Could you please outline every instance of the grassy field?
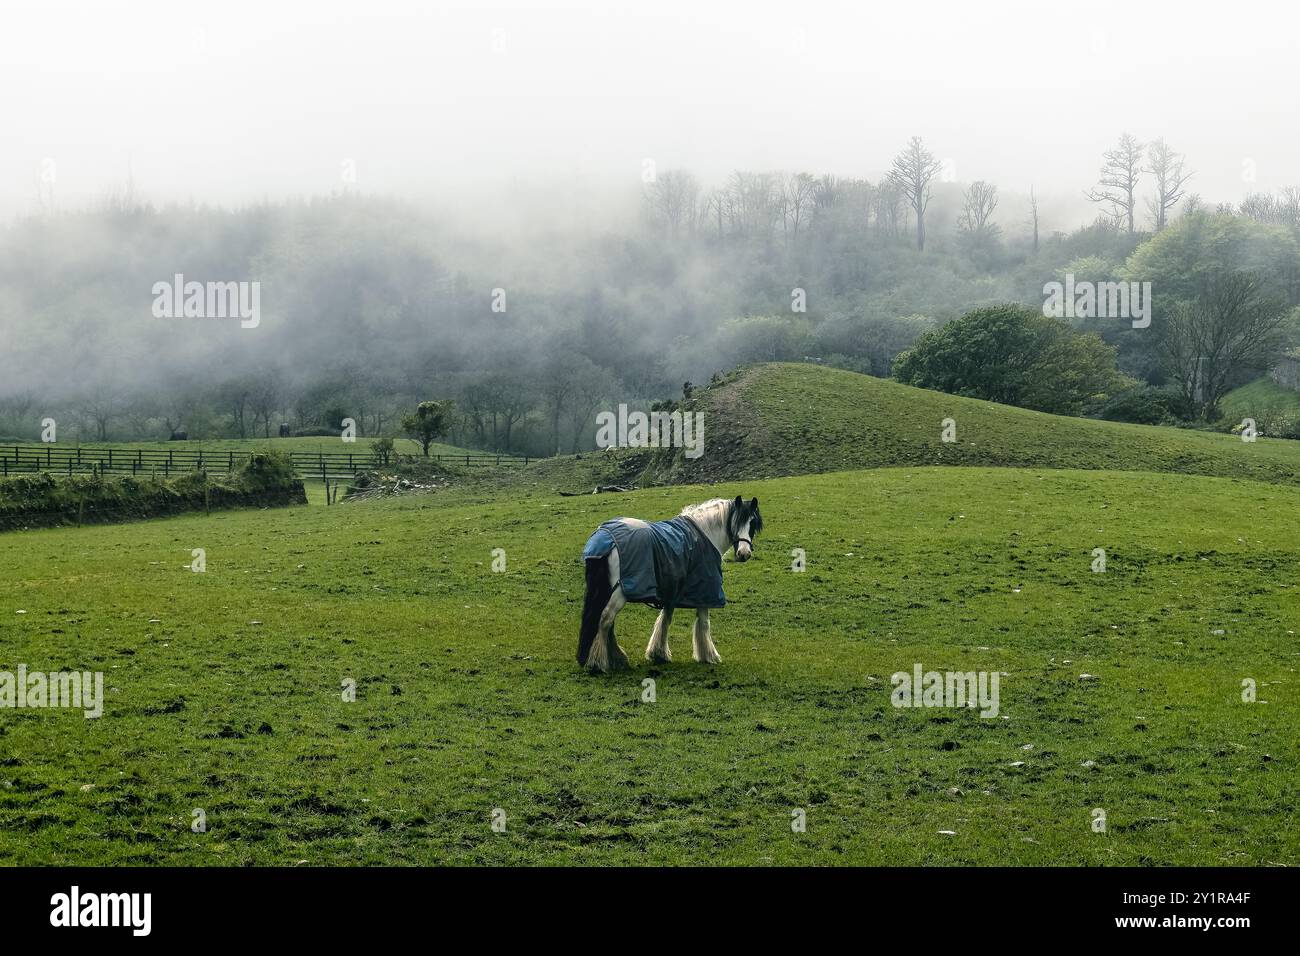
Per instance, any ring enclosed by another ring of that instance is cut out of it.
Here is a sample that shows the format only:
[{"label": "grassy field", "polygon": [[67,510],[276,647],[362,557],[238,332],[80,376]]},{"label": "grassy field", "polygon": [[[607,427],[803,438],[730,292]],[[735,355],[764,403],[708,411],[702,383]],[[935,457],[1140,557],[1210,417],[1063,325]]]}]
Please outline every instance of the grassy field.
[{"label": "grassy field", "polygon": [[[1296,703],[1300,487],[1213,478],[1093,471],[910,467],[573,498],[465,486],[444,494],[326,507],[249,511],[0,536],[0,669],[102,669],[108,689],[104,717],[87,721],[76,711],[0,711],[0,863],[298,864],[461,863],[1300,864],[1297,812],[1300,711]],[[633,607],[619,619],[619,639],[638,666],[608,679],[585,676],[573,661],[581,587],[580,547],[599,520],[619,514],[667,516],[689,501],[738,492],[760,496],[768,528],[751,563],[725,567],[729,607],[713,616],[722,665],[711,669],[691,662],[687,617],[674,624],[674,664],[651,668],[641,659],[653,614]],[[1004,671],[998,719],[963,710],[892,708],[889,675],[918,663],[927,669]],[[1192,434],[1208,455],[1240,456],[1239,446]],[[196,547],[207,549],[207,573],[186,570]],[[1259,703],[1241,702],[1242,679],[1257,680]],[[791,571],[791,549],[807,549],[807,572]],[[1107,572],[1090,571],[1095,547],[1108,549]],[[806,811],[807,833],[791,832],[791,812]],[[1092,832],[1093,809],[1106,810],[1107,833]],[[191,832],[192,810],[205,811],[208,832]],[[493,548],[506,549],[507,570],[492,572]],[[341,681],[356,680],[356,702],[341,700]],[[644,679],[655,680],[656,702],[642,702]],[[495,808],[505,812],[504,833],[490,827]]]}]

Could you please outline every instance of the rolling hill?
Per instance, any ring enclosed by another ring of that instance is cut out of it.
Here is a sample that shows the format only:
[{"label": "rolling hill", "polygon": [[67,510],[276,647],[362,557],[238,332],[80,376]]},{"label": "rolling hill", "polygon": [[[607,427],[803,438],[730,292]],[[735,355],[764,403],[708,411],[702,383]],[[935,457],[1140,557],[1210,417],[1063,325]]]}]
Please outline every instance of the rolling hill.
[{"label": "rolling hill", "polygon": [[[724,481],[882,467],[936,465],[1020,467],[1159,472],[1242,478],[1281,484],[1300,484],[1300,442],[1262,438],[1250,444],[1230,435],[1165,427],[1126,424],[1058,416],[911,387],[890,380],[807,364],[767,364],[742,368],[712,387],[698,390],[685,407],[705,414],[705,454],[691,461],[677,448],[642,453],[648,465],[640,478],[644,484]],[[956,442],[946,444],[941,437],[944,419],[954,421]]]}]

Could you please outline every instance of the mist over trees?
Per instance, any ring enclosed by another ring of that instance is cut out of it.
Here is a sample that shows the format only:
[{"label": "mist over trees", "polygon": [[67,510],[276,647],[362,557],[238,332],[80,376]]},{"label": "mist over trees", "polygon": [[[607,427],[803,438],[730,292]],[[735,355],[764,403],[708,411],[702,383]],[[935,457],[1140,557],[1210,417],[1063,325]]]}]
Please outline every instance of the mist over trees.
[{"label": "mist over trees", "polygon": [[[1093,196],[1102,213],[1095,222],[1066,232],[1033,188],[944,180],[942,163],[915,137],[877,181],[810,171],[736,171],[713,185],[682,169],[654,170],[624,213],[584,229],[539,214],[506,228],[486,210],[453,216],[427,205],[353,193],[225,209],[196,204],[159,206],[121,192],[92,208],[21,218],[0,229],[0,437],[35,438],[45,417],[59,421],[61,441],[274,436],[281,432],[332,435],[351,417],[361,436],[397,435],[422,402],[446,401],[442,440],[470,447],[537,455],[592,449],[596,412],[622,403],[645,408],[738,363],[775,360],[815,362],[883,376],[920,337],[975,309],[1013,302],[1040,309],[1044,284],[1068,274],[1093,281],[1153,281],[1156,325],[1143,331],[1115,319],[1075,319],[1075,331],[1096,335],[1107,348],[1088,348],[1082,383],[1109,383],[1090,403],[1069,399],[1059,409],[1086,413],[1124,387],[1186,387],[1164,330],[1200,328],[1196,342],[1208,342],[1206,311],[1234,274],[1255,274],[1259,301],[1284,312],[1300,302],[1300,189],[1248,196],[1238,207],[1211,206],[1187,190],[1186,160],[1160,139],[1148,145],[1126,134],[1106,157]],[[262,314],[255,328],[228,318],[156,318],[151,288],[176,276],[198,281],[258,281]],[[1272,321],[1251,348],[1228,350],[1213,376],[1229,388],[1296,343],[1294,316]],[[1090,364],[1106,356],[1127,379],[1100,374]],[[1071,340],[1050,337],[1059,356]]]}]

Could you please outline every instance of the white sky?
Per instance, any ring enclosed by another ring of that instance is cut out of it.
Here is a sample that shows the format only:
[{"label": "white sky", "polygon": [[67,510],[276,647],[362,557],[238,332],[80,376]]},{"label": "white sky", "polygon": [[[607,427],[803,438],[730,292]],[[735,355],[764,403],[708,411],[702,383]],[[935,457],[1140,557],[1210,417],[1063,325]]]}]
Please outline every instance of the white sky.
[{"label": "white sky", "polygon": [[[132,174],[138,193],[155,200],[188,199],[218,203],[329,192],[341,187],[344,161],[354,161],[359,190],[455,200],[521,183],[639,185],[642,159],[693,169],[708,183],[733,168],[825,171],[876,178],[909,135],[920,134],[937,155],[953,160],[959,180],[990,179],[1008,193],[1037,189],[1074,201],[1095,175],[1101,153],[1125,129],[1146,140],[1163,134],[1197,172],[1192,186],[1210,200],[1237,200],[1246,192],[1300,182],[1297,5],[1146,2],[950,2],[876,3],[860,0],[516,3],[355,0],[112,3],[6,0],[0,38],[0,217],[34,210],[42,169],[54,171],[56,202],[66,208],[100,196]],[[1258,178],[1243,180],[1248,160]]]}]

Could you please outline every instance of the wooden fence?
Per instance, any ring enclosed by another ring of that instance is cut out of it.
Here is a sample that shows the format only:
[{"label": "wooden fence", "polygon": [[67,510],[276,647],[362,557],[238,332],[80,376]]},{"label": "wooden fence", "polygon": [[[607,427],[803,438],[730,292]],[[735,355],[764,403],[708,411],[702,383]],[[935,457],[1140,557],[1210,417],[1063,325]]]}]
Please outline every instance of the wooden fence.
[{"label": "wooden fence", "polygon": [[[110,446],[79,447],[31,443],[0,445],[0,476],[44,471],[59,474],[98,472],[123,472],[135,475],[169,475],[190,471],[230,470],[259,450],[237,451],[211,451],[180,449],[115,448]],[[289,455],[299,478],[351,478],[358,472],[375,468],[369,452],[316,452],[290,451]],[[527,465],[531,458],[487,453],[468,453],[460,455],[439,454],[430,456],[428,460],[469,467],[509,467]]]}]

